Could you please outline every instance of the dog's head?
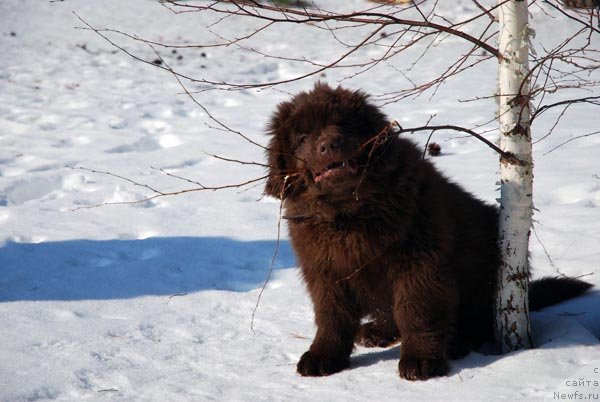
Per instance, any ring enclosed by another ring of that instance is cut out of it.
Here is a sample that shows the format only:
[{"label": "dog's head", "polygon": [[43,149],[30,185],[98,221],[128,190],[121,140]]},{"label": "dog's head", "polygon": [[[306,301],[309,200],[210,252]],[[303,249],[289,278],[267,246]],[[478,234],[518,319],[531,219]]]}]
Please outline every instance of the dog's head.
[{"label": "dog's head", "polygon": [[318,83],[312,91],[299,93],[290,100],[279,105],[270,122],[269,131],[271,138],[268,151],[269,175],[264,193],[282,199],[292,195],[296,195],[309,191],[319,194],[351,195],[360,182],[363,171],[373,156],[374,145],[381,133],[389,128],[389,123],[383,114],[374,106],[368,102],[368,97],[360,91],[351,91],[339,87],[334,89],[325,84]]}]

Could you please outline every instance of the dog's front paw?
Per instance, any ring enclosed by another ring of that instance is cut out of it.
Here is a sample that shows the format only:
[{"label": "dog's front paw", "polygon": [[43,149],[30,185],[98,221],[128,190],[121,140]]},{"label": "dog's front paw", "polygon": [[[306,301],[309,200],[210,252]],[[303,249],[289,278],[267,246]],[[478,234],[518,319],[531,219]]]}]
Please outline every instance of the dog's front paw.
[{"label": "dog's front paw", "polygon": [[440,358],[422,358],[411,356],[402,356],[399,363],[399,372],[400,376],[408,380],[414,381],[417,380],[426,380],[430,378],[445,375],[449,370],[448,364],[446,359]]},{"label": "dog's front paw", "polygon": [[340,357],[322,356],[314,354],[307,350],[301,357],[297,365],[297,372],[303,376],[325,376],[333,374],[343,370],[349,367],[349,357]]}]

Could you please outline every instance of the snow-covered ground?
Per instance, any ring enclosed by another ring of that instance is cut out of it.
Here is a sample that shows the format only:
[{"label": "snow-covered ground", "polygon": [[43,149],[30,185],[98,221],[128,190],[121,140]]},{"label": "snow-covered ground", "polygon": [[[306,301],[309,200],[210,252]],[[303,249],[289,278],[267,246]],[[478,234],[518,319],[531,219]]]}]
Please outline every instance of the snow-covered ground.
[{"label": "snow-covered ground", "polygon": [[[597,291],[532,316],[536,349],[499,357],[474,353],[452,364],[450,376],[416,384],[397,378],[398,349],[357,349],[351,360],[352,369],[327,378],[302,378],[295,373],[295,363],[310,344],[314,331],[312,308],[299,277],[284,227],[273,277],[264,293],[251,330],[251,316],[276,247],[278,202],[261,196],[261,184],[245,190],[205,191],[165,197],[139,204],[77,209],[103,203],[137,200],[153,194],[150,190],[111,176],[71,168],[80,167],[117,174],[167,192],[189,188],[192,184],[168,176],[154,167],[210,185],[238,183],[264,175],[263,168],[218,160],[209,155],[263,162],[263,151],[236,136],[210,127],[215,124],[186,96],[170,74],[134,60],[85,29],[72,10],[95,27],[118,29],[157,41],[205,43],[216,40],[207,28],[216,18],[199,14],[174,15],[153,0],[60,1],[4,0],[0,4],[0,374],[0,401],[60,400],[179,401],[208,400],[232,401],[443,400],[552,400],[577,391],[600,399],[600,387],[571,385],[568,379],[600,381],[600,298]],[[532,236],[531,248],[536,277],[551,274],[584,275],[599,287],[600,201],[600,135],[576,140],[544,156],[559,143],[597,128],[597,110],[583,106],[572,109],[553,135],[535,145],[536,236]],[[492,60],[442,87],[432,101],[426,96],[385,106],[386,113],[408,127],[422,125],[435,113],[435,123],[474,125],[494,118],[494,100],[460,103],[455,100],[490,95],[494,92],[496,66]],[[299,67],[234,48],[172,51],[157,49],[169,64],[196,77],[231,81],[258,82],[291,77]],[[206,92],[197,96],[219,119],[264,145],[264,126],[275,105],[297,90],[310,88],[314,78],[269,91]],[[449,133],[435,136],[443,152],[434,162],[450,177],[490,203],[496,199],[497,155],[474,140]],[[326,32],[282,26],[261,34],[254,43],[262,51],[331,61],[338,49]],[[384,65],[342,83],[377,95],[407,83],[396,69]],[[574,27],[565,19],[534,7],[531,14],[538,40],[556,41]],[[431,78],[462,44],[434,47],[410,77],[415,81]],[[252,25],[226,20],[210,29],[229,38],[249,33]],[[112,35],[135,53],[152,60],[152,48]],[[533,128],[538,139],[552,126],[557,115],[549,112]],[[457,14],[472,12],[472,2],[457,1],[439,6]],[[366,2],[322,0],[325,7],[363,8]],[[319,78],[333,84],[350,73],[339,69]],[[355,57],[370,57],[371,48]]]}]

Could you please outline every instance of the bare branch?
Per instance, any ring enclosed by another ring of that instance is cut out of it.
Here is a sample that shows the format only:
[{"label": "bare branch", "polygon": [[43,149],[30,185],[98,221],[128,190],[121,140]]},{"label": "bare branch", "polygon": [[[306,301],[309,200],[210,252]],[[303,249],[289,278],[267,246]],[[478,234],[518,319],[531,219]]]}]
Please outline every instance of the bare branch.
[{"label": "bare branch", "polygon": [[553,108],[566,105],[570,105],[574,104],[583,103],[594,104],[592,105],[600,106],[600,96],[590,96],[588,97],[572,99],[568,99],[563,101],[556,102],[552,104],[544,105],[536,110],[536,111],[532,116],[532,121],[546,111]]},{"label": "bare branch", "polygon": [[559,144],[543,154],[544,156],[549,154],[567,144],[573,141],[584,138],[600,134],[600,131],[597,131],[585,134],[576,136],[571,138],[570,139]]},{"label": "bare branch", "polygon": [[[420,21],[399,18],[392,14],[385,14],[367,10],[348,13],[316,12],[287,8],[249,1],[231,0],[227,2],[237,6],[238,12],[225,8],[218,8],[219,2],[206,5],[194,5],[171,0],[164,1],[178,7],[202,11],[210,10],[219,13],[243,15],[274,22],[301,24],[337,21],[377,25],[382,27],[392,25],[400,25],[429,28],[439,32],[445,32],[479,46],[501,59],[501,56],[496,48],[462,31],[426,20]],[[274,12],[273,16],[260,14],[260,10]]]},{"label": "bare branch", "polygon": [[485,144],[496,152],[505,160],[510,161],[514,163],[523,164],[516,156],[509,152],[504,151],[497,146],[493,143],[481,135],[470,129],[458,126],[452,125],[447,125],[429,126],[425,126],[412,128],[400,128],[399,133],[410,132],[429,131],[450,130],[462,132],[474,137]]},{"label": "bare branch", "polygon": [[274,268],[274,264],[278,255],[280,247],[281,229],[281,222],[283,214],[283,193],[285,193],[287,184],[287,178],[288,177],[284,178],[284,183],[280,198],[278,214],[277,227],[276,240],[275,249],[273,253],[268,271],[267,276],[259,292],[256,303],[251,316],[251,322],[250,326],[253,333],[255,333],[254,328],[254,321],[255,315],[259,306],[262,296],[267,285],[270,280]]},{"label": "bare branch", "polygon": [[597,28],[593,26],[592,21],[588,22],[575,17],[572,15],[563,10],[560,6],[551,1],[547,0],[542,0],[544,4],[546,4],[558,11],[565,16],[570,19],[577,22],[582,25],[586,28],[597,33],[600,33],[600,29]]},{"label": "bare branch", "polygon": [[106,202],[93,205],[81,206],[72,209],[69,211],[76,211],[84,209],[90,209],[110,205],[137,205],[163,197],[179,195],[193,192],[206,191],[212,191],[228,189],[238,189],[267,179],[269,176],[267,175],[237,183],[215,186],[205,186],[198,182],[172,174],[163,169],[156,169],[169,176],[181,180],[189,182],[198,186],[196,187],[174,191],[160,191],[150,186],[111,172],[104,171],[100,171],[83,167],[68,167],[75,170],[81,170],[97,174],[111,176],[130,183],[134,185],[146,188],[155,193],[154,195],[131,201]]},{"label": "bare branch", "polygon": [[166,195],[166,194],[146,184],[140,183],[128,178],[111,172],[105,171],[100,171],[82,167],[65,166],[68,168],[75,170],[80,170],[85,171],[96,174],[101,174],[111,176],[128,182],[136,186],[142,187],[147,189],[160,196]]}]

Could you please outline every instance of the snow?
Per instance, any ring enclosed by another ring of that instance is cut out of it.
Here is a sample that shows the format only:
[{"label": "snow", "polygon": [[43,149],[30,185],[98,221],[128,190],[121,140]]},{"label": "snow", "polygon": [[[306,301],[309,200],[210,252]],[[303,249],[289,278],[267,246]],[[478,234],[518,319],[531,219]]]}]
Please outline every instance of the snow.
[{"label": "snow", "polygon": [[[0,5],[0,273],[0,401],[79,400],[158,401],[220,400],[224,401],[451,400],[553,400],[556,392],[598,392],[596,387],[564,387],[569,378],[598,380],[600,321],[597,291],[532,315],[535,349],[497,357],[476,352],[453,363],[449,376],[416,384],[397,378],[398,346],[388,349],[357,348],[351,359],[351,369],[327,378],[302,378],[295,373],[295,364],[314,336],[312,307],[301,282],[284,227],[274,274],[265,289],[251,330],[251,317],[277,245],[278,202],[261,196],[261,185],[242,190],[205,191],[158,198],[137,204],[89,208],[101,203],[135,201],[153,195],[151,190],[114,177],[76,168],[108,171],[164,191],[177,191],[193,186],[158,170],[192,179],[208,186],[238,183],[264,175],[262,167],[240,165],[213,158],[212,154],[248,161],[264,162],[263,150],[231,134],[212,128],[215,124],[185,94],[170,74],[126,56],[83,26],[72,11],[94,26],[114,29],[169,43],[218,41],[207,27],[217,18],[200,14],[173,15],[156,2],[144,0],[62,1],[4,0]],[[536,276],[560,273],[578,277],[598,270],[600,234],[600,183],[597,156],[600,152],[600,136],[583,137],[549,153],[562,142],[596,128],[594,110],[584,105],[573,107],[552,135],[534,145],[536,224],[530,247]],[[491,121],[496,107],[493,100],[460,103],[456,100],[492,95],[495,87],[496,64],[490,60],[443,86],[432,100],[429,95],[383,106],[386,113],[406,126],[423,125],[435,113],[434,123],[474,125]],[[157,49],[166,62],[193,76],[216,81],[259,82],[292,78],[303,68],[284,60],[270,59],[237,48],[178,51]],[[205,92],[197,95],[212,114],[259,143],[265,144],[264,126],[275,105],[300,89],[309,88],[316,78],[263,91]],[[442,146],[442,156],[433,160],[445,174],[488,202],[495,202],[498,156],[473,139],[440,132],[433,139]],[[283,26],[262,32],[256,39],[263,52],[331,61],[341,45],[319,31]],[[463,44],[454,37],[436,45],[417,67],[407,72],[410,57],[393,61],[414,82],[432,78]],[[341,83],[374,94],[388,93],[390,85],[406,86],[408,82],[396,69],[383,65]],[[533,7],[531,20],[539,49],[541,40],[555,41],[575,27],[554,13]],[[235,20],[210,27],[212,31],[229,38],[250,32],[252,25]],[[156,57],[149,47],[112,34],[124,47],[150,60]],[[534,137],[540,138],[551,128],[558,114],[547,112],[534,125]],[[467,14],[473,10],[472,2],[458,1],[440,5],[447,12]],[[323,0],[325,8],[359,9],[367,4],[361,0],[342,2]],[[331,71],[319,79],[334,83],[349,76],[349,69]],[[372,57],[379,50],[368,48],[353,57]],[[584,278],[599,287],[600,279],[596,273]],[[201,90],[207,85],[196,82],[190,89]],[[494,141],[497,131],[485,135]],[[352,34],[340,30],[342,39]]]}]

